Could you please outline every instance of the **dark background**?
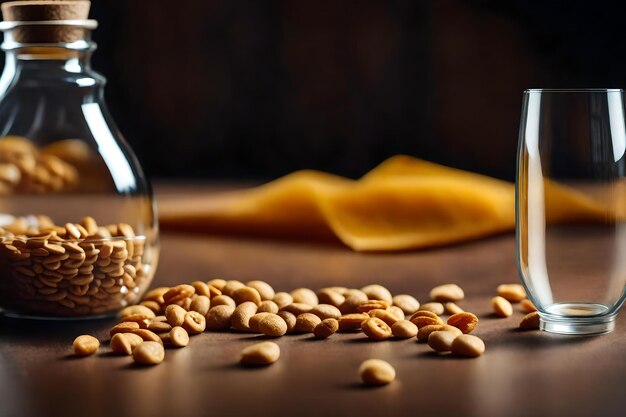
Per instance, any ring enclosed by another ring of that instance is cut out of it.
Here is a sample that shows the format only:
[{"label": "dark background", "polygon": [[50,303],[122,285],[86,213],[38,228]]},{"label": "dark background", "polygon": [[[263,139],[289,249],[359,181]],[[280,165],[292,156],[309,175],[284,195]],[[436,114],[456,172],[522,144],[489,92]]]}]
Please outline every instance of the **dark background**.
[{"label": "dark background", "polygon": [[93,65],[108,78],[107,97],[112,114],[151,177],[242,178],[270,179],[297,169],[312,168],[357,177],[391,155],[403,153],[508,179],[513,179],[522,90],[533,87],[624,87],[626,79],[626,41],[623,12],[618,2],[599,1],[439,0],[355,1],[127,0],[95,0],[91,16],[101,22],[94,36],[99,45]]}]

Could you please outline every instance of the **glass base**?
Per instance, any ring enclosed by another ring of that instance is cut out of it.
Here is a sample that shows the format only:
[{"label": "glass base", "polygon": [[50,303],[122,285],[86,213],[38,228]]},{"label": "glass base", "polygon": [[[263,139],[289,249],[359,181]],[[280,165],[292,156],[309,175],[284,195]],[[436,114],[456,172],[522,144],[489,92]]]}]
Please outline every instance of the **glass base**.
[{"label": "glass base", "polygon": [[615,327],[615,314],[609,315],[604,315],[608,310],[606,306],[600,304],[586,303],[564,303],[552,305],[546,308],[546,312],[540,312],[540,329],[552,333],[572,335],[585,335],[607,333],[613,331]]}]

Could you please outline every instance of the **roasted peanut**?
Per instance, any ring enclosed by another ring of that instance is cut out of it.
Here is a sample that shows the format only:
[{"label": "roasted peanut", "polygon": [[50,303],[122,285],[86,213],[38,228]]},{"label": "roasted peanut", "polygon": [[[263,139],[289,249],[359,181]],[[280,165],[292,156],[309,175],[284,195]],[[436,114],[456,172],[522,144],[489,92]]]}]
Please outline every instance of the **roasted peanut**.
[{"label": "roasted peanut", "polygon": [[131,333],[135,330],[140,329],[140,327],[138,323],[134,322],[124,322],[117,324],[112,328],[111,329],[109,333],[111,337],[115,334],[118,333]]},{"label": "roasted peanut", "polygon": [[147,329],[154,332],[158,334],[158,333],[169,332],[172,328],[172,327],[169,323],[165,322],[156,321],[152,321],[147,325]]},{"label": "roasted peanut", "polygon": [[293,332],[297,319],[295,315],[289,312],[285,311],[280,311],[276,314],[279,316],[284,320],[287,325],[287,332],[288,334]]},{"label": "roasted peanut", "polygon": [[275,296],[273,301],[275,302],[279,309],[289,305],[289,304],[293,304],[293,298],[290,293],[282,292],[277,292]]},{"label": "roasted peanut", "polygon": [[470,333],[474,330],[478,323],[478,318],[474,314],[467,312],[459,313],[450,316],[447,321],[447,324],[458,328],[461,332],[465,334]]},{"label": "roasted peanut", "polygon": [[280,311],[287,311],[297,316],[301,314],[309,312],[313,308],[310,305],[301,303],[292,303],[292,304],[285,306],[280,309]]},{"label": "roasted peanut", "polygon": [[110,347],[113,352],[125,355],[131,355],[134,348],[144,341],[139,335],[131,333],[117,333],[111,338],[110,343]]},{"label": "roasted peanut", "polygon": [[442,315],[443,314],[445,310],[443,304],[442,304],[438,302],[430,302],[421,305],[420,310],[425,311],[429,311],[434,313],[438,315]]},{"label": "roasted peanut", "polygon": [[182,326],[190,335],[198,334],[202,333],[206,328],[206,320],[204,316],[197,312],[193,311],[190,311],[185,314],[184,321]]},{"label": "roasted peanut", "polygon": [[296,320],[296,324],[294,330],[297,333],[312,333],[314,329],[321,321],[319,317],[311,313],[303,313],[298,315]]},{"label": "roasted peanut", "polygon": [[165,315],[169,324],[173,327],[176,326],[180,326],[183,324],[186,312],[186,310],[179,306],[175,304],[171,304],[166,307],[165,311]]},{"label": "roasted peanut", "polygon": [[314,333],[315,338],[322,339],[329,337],[337,331],[339,326],[338,321],[334,318],[327,318],[318,323],[313,330],[313,335]]},{"label": "roasted peanut", "polygon": [[246,285],[237,280],[227,280],[223,288],[221,288],[222,294],[231,297],[233,297],[234,292],[240,288],[246,287],[244,286]]},{"label": "roasted peanut", "polygon": [[146,365],[155,365],[161,363],[164,359],[165,352],[164,351],[163,345],[156,342],[150,341],[144,341],[135,348],[132,353],[134,361],[139,364]]},{"label": "roasted peanut", "polygon": [[212,297],[211,300],[211,307],[215,307],[220,305],[224,305],[233,307],[233,310],[236,306],[236,304],[234,300],[230,297],[226,295],[217,295],[219,296]]},{"label": "roasted peanut", "polygon": [[388,310],[376,309],[372,310],[370,310],[366,313],[371,317],[375,317],[380,319],[384,321],[387,325],[391,326],[396,322],[398,321],[398,318]]},{"label": "roasted peanut", "polygon": [[329,304],[338,307],[345,301],[345,297],[342,294],[335,290],[330,288],[324,288],[317,292],[318,302],[320,303]]},{"label": "roasted peanut", "polygon": [[266,301],[262,301],[257,310],[259,312],[267,312],[275,314],[279,312],[279,308],[275,302],[268,300],[264,300]]},{"label": "roasted peanut", "polygon": [[232,297],[236,304],[238,305],[244,302],[252,302],[258,306],[261,302],[261,297],[258,291],[251,287],[244,286],[244,287],[239,288],[232,293]]},{"label": "roasted peanut", "polygon": [[269,365],[277,361],[280,356],[280,348],[276,343],[270,342],[264,342],[256,344],[247,347],[242,350],[241,355],[240,363],[245,366],[262,366]]},{"label": "roasted peanut", "polygon": [[249,281],[246,285],[257,290],[260,296],[262,301],[273,300],[275,296],[275,292],[271,285],[266,282],[258,280]]},{"label": "roasted peanut", "polygon": [[207,314],[206,319],[206,328],[212,330],[225,330],[229,328],[231,324],[231,318],[234,312],[235,307],[228,305],[219,305],[211,308]]},{"label": "roasted peanut", "polygon": [[250,301],[246,301],[236,307],[231,317],[231,325],[233,329],[240,331],[250,331],[249,322],[252,317],[257,313],[257,306],[254,302]]},{"label": "roasted peanut", "polygon": [[380,285],[376,284],[372,284],[361,288],[361,291],[365,293],[370,300],[381,300],[386,302],[391,306],[393,298],[388,289]]},{"label": "roasted peanut", "polygon": [[419,328],[417,335],[417,340],[420,342],[427,342],[430,334],[436,331],[438,331],[442,329],[443,325],[433,324],[435,325],[427,325]]},{"label": "roasted peanut", "polygon": [[502,284],[497,287],[497,291],[498,295],[502,297],[511,302],[516,303],[521,301],[527,297],[526,292],[523,286],[519,284]]},{"label": "roasted peanut", "polygon": [[332,318],[337,319],[341,317],[341,313],[339,309],[333,305],[327,304],[318,304],[311,309],[308,313],[314,314],[323,320],[328,318]]},{"label": "roasted peanut", "polygon": [[193,311],[197,312],[203,316],[206,316],[211,306],[211,302],[209,296],[203,295],[198,295],[193,298],[189,307],[190,311]]},{"label": "roasted peanut", "polygon": [[263,312],[262,313],[258,313],[252,316],[249,321],[249,330],[254,333],[261,333],[260,326],[260,322],[267,317],[273,313],[269,313]]},{"label": "roasted peanut", "polygon": [[287,331],[287,323],[281,317],[276,314],[270,313],[259,322],[259,329],[264,335],[272,337],[279,337],[284,335]]},{"label": "roasted peanut", "polygon": [[359,305],[364,302],[368,301],[368,297],[363,291],[351,289],[344,294],[345,300],[339,307],[339,308],[343,315],[357,313]]},{"label": "roasted peanut", "polygon": [[405,319],[405,315],[404,311],[400,308],[396,306],[392,306],[386,311],[388,311],[392,314],[399,320],[403,320]]},{"label": "roasted peanut", "polygon": [[457,333],[445,331],[438,330],[431,333],[428,338],[428,345],[434,350],[438,352],[443,352],[450,351],[452,343],[459,335]]},{"label": "roasted peanut", "polygon": [[461,313],[465,311],[463,309],[453,302],[447,302],[444,307],[445,307],[446,314],[447,313],[451,315]]},{"label": "roasted peanut", "polygon": [[154,311],[147,307],[143,305],[135,305],[124,308],[120,313],[120,317],[125,318],[123,317],[131,316],[139,314],[143,315],[146,318],[151,319],[155,317]]},{"label": "roasted peanut", "polygon": [[434,287],[430,292],[430,298],[433,300],[442,302],[457,301],[464,299],[464,292],[462,288],[455,284],[446,284],[440,286]]},{"label": "roasted peanut", "polygon": [[374,317],[370,317],[362,322],[361,328],[366,335],[371,338],[377,340],[384,340],[390,338],[392,334],[391,328],[382,320]]},{"label": "roasted peanut", "polygon": [[504,298],[500,296],[492,297],[492,307],[496,315],[500,317],[507,317],[511,316],[513,312],[513,308],[510,302]]},{"label": "roasted peanut", "polygon": [[537,309],[532,302],[528,299],[523,299],[521,302],[521,307],[523,312],[528,313],[530,313],[534,311],[537,311]]},{"label": "roasted peanut", "polygon": [[178,347],[184,347],[188,345],[189,341],[189,334],[183,327],[177,326],[171,329],[169,333],[169,341],[173,346]]},{"label": "roasted peanut", "polygon": [[395,370],[388,362],[378,359],[369,359],[362,363],[359,368],[359,374],[363,382],[368,385],[377,386],[387,385],[395,380],[396,374]]},{"label": "roasted peanut", "polygon": [[410,321],[414,323],[419,329],[425,326],[434,325],[444,325],[443,321],[434,313],[430,311],[423,310],[419,310],[411,316]]},{"label": "roasted peanut", "polygon": [[371,310],[378,309],[386,310],[390,307],[389,303],[385,301],[381,300],[369,300],[359,304],[358,308],[358,312],[362,313],[366,313]]},{"label": "roasted peanut", "polygon": [[290,294],[292,297],[294,303],[300,303],[307,304],[312,307],[318,304],[318,299],[316,294],[311,290],[307,288],[300,288],[293,290]]},{"label": "roasted peanut", "polygon": [[73,342],[73,348],[75,356],[87,356],[95,354],[98,350],[99,346],[99,341],[95,337],[88,335],[81,335],[76,338]]},{"label": "roasted peanut", "polygon": [[354,313],[350,314],[346,314],[339,318],[339,331],[352,331],[361,329],[361,325],[363,321],[369,318],[369,315],[364,313]]},{"label": "roasted peanut", "polygon": [[404,338],[408,338],[415,337],[418,332],[417,326],[413,323],[407,320],[400,320],[396,322],[390,327],[392,332],[395,337]]},{"label": "roasted peanut", "polygon": [[163,343],[160,337],[155,333],[149,330],[145,329],[135,329],[132,333],[139,336],[145,341],[153,341],[159,343]]},{"label": "roasted peanut", "polygon": [[532,330],[539,329],[540,323],[540,317],[538,312],[536,311],[526,314],[519,324],[519,328],[525,330]]},{"label": "roasted peanut", "polygon": [[227,281],[226,280],[217,278],[218,279],[212,279],[207,282],[207,285],[212,286],[219,290],[221,292],[226,285]]},{"label": "roasted peanut", "polygon": [[402,309],[405,314],[412,314],[419,310],[420,306],[419,301],[412,296],[407,294],[401,294],[393,297],[392,301],[393,305],[398,307]]},{"label": "roasted peanut", "polygon": [[479,338],[473,335],[463,334],[455,338],[451,345],[451,349],[452,353],[458,355],[468,357],[476,357],[481,355],[485,350],[485,345],[483,341]]}]

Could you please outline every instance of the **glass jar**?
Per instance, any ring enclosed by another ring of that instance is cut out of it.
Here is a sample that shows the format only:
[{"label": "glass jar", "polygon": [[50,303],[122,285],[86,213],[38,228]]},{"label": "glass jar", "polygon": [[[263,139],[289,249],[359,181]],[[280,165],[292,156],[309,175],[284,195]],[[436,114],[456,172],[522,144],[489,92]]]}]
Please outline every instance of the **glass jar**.
[{"label": "glass jar", "polygon": [[[1,22],[0,28],[4,33],[5,66],[0,81],[0,309],[10,314],[46,317],[90,317],[112,314],[124,307],[138,302],[153,278],[158,259],[158,227],[155,204],[150,186],[135,156],[115,126],[103,100],[104,77],[91,69],[90,58],[96,47],[91,38],[91,30],[98,26],[95,20]],[[72,35],[66,42],[48,42],[48,35],[60,32]]]}]

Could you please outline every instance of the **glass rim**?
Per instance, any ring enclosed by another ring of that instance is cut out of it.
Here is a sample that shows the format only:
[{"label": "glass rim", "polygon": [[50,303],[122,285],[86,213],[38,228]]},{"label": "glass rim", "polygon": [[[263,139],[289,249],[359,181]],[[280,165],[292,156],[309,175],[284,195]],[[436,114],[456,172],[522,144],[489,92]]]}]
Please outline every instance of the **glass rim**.
[{"label": "glass rim", "polygon": [[537,93],[622,93],[625,91],[620,88],[562,88],[564,89],[556,88],[532,88],[524,90],[524,94]]}]

